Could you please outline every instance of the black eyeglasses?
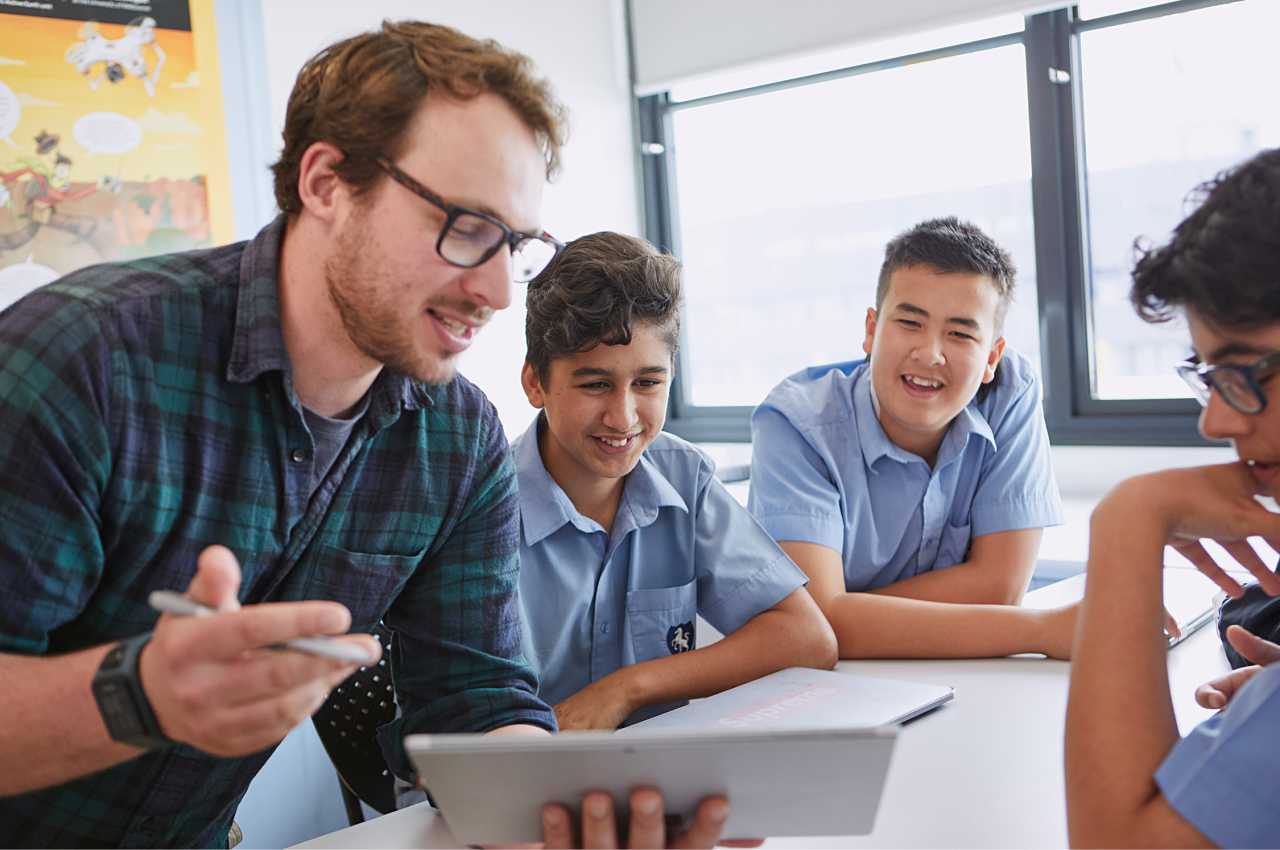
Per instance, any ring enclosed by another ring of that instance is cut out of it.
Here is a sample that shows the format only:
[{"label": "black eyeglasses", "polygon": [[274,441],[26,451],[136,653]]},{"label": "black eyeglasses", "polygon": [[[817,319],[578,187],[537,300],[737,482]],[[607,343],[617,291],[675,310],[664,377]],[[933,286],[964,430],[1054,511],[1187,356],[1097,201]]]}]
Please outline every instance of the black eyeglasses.
[{"label": "black eyeglasses", "polygon": [[1266,355],[1249,365],[1224,364],[1212,365],[1201,363],[1193,358],[1176,366],[1177,372],[1189,386],[1202,406],[1207,406],[1212,391],[1217,391],[1223,400],[1236,411],[1250,415],[1262,412],[1268,402],[1261,383],[1280,369],[1280,350]]},{"label": "black eyeglasses", "polygon": [[396,182],[445,213],[447,217],[436,241],[436,250],[440,257],[452,265],[464,268],[472,268],[487,262],[505,243],[511,251],[513,278],[519,282],[528,282],[544,270],[565,246],[548,233],[533,234],[515,231],[493,216],[449,203],[386,159],[378,158],[375,163]]}]

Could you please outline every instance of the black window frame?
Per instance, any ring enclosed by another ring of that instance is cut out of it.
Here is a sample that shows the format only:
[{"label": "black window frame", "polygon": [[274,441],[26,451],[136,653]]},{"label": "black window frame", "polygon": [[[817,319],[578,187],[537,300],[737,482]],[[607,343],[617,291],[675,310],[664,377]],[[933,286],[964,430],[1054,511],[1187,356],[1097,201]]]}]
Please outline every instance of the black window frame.
[{"label": "black window frame", "polygon": [[[1027,16],[1022,31],[678,102],[664,92],[636,98],[636,119],[646,237],[661,249],[681,257],[671,115],[678,110],[899,67],[905,63],[938,59],[1020,43],[1025,51],[1032,174],[1032,201],[1044,409],[1051,442],[1056,445],[1209,446],[1196,429],[1200,405],[1193,399],[1101,399],[1094,397],[1092,380],[1089,240],[1079,39],[1083,32],[1229,3],[1239,0],[1176,0],[1131,11],[1081,21],[1075,6]],[[687,366],[682,353],[671,390],[667,430],[696,442],[750,442],[750,406],[698,406],[687,401]]]}]

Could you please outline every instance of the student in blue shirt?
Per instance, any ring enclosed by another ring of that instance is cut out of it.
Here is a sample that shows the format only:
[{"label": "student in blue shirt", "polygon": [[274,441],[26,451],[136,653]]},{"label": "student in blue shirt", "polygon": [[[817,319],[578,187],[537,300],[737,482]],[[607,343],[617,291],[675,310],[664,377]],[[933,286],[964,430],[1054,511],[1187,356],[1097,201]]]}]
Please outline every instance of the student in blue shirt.
[{"label": "student in blue shirt", "polygon": [[[680,288],[679,264],[640,239],[606,232],[576,239],[529,287],[523,388],[539,415],[513,446],[520,495],[521,597],[527,652],[540,671],[540,696],[554,705],[560,729],[608,729],[667,710],[681,701],[711,694],[789,666],[832,667],[837,659],[834,635],[804,587],[805,576],[715,478],[712,462],[696,447],[663,432],[678,335]],[[694,645],[695,620],[699,614],[727,637],[702,649]]]},{"label": "student in blue shirt", "polygon": [[1050,460],[1038,378],[1031,362],[1007,347],[1000,331],[1014,290],[1015,268],[1007,253],[972,224],[947,218],[925,221],[890,241],[880,273],[875,306],[866,312],[864,350],[867,360],[808,369],[781,382],[752,416],[753,456],[749,505],[753,514],[810,578],[809,590],[835,629],[842,657],[981,657],[1032,651],[1063,659],[1069,655],[1076,606],[1042,612],[1017,607],[1034,567],[1043,528],[1061,522],[1061,508]]},{"label": "student in blue shirt", "polygon": [[1273,847],[1280,843],[1280,807],[1275,806],[1280,771],[1280,648],[1233,625],[1227,637],[1242,655],[1260,666],[1239,669],[1196,692],[1202,706],[1225,709],[1180,738],[1170,700],[1165,646],[1159,635],[1163,549],[1169,543],[1235,598],[1244,591],[1207,553],[1201,539],[1216,539],[1271,597],[1280,594],[1280,580],[1247,541],[1255,535],[1280,548],[1280,515],[1269,512],[1255,497],[1280,497],[1280,148],[1263,152],[1201,189],[1204,202],[1177,227],[1169,244],[1144,254],[1135,268],[1132,300],[1145,320],[1160,321],[1184,314],[1190,331],[1193,357],[1178,368],[1201,402],[1200,431],[1207,439],[1232,441],[1239,460],[1230,464],[1163,471],[1123,481],[1102,500],[1092,515],[1087,584],[1071,676],[1066,729],[1066,784],[1069,833],[1073,846]]}]

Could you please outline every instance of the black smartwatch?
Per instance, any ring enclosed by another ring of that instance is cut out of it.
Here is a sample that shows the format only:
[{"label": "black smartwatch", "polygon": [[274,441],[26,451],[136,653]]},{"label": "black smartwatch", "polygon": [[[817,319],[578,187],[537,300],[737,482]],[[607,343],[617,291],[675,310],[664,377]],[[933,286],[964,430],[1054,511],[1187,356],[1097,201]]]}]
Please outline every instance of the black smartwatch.
[{"label": "black smartwatch", "polygon": [[144,749],[151,749],[173,743],[163,733],[149,701],[142,687],[138,670],[138,662],[142,650],[151,637],[150,632],[120,641],[108,651],[94,676],[92,690],[109,735],[114,740]]}]

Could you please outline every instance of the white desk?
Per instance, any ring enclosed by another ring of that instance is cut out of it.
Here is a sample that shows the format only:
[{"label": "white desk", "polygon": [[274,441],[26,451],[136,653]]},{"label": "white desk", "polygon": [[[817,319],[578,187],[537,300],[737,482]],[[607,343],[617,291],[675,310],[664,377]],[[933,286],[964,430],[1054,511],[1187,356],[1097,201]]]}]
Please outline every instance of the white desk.
[{"label": "white desk", "polygon": [[[953,685],[957,694],[953,702],[905,726],[900,736],[873,834],[859,837],[769,839],[765,847],[1064,847],[1066,843],[1062,749],[1069,665],[1037,657],[1017,657],[1002,659],[946,661],[842,661],[838,669],[878,676]],[[458,846],[442,819],[424,803],[297,845],[304,848],[433,848]],[[1196,685],[1228,669],[1212,624],[1199,630],[1169,653],[1169,672],[1178,725],[1183,734],[1212,713],[1195,705],[1193,694]],[[1052,585],[1035,593],[1052,592]]]}]

